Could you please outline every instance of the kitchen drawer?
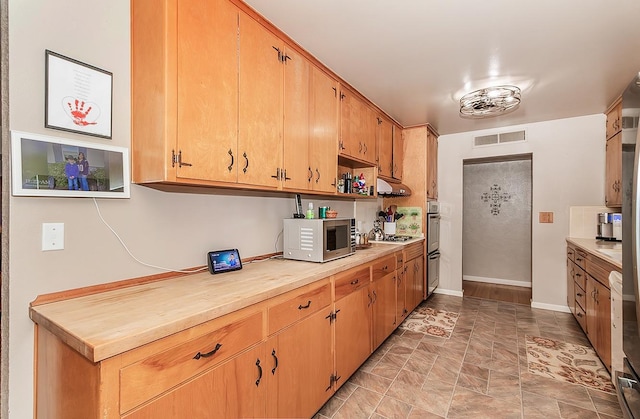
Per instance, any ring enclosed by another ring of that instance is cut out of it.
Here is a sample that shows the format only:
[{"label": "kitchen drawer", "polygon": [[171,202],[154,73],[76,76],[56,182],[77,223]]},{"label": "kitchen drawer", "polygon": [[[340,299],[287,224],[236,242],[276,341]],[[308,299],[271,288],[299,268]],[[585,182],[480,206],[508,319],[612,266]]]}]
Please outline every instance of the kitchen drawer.
[{"label": "kitchen drawer", "polygon": [[579,267],[580,266],[575,266],[575,275],[574,273],[575,284],[579,287],[584,291],[586,290],[586,284],[587,276],[586,271]]},{"label": "kitchen drawer", "polygon": [[578,322],[585,333],[586,333],[586,318],[585,311],[581,306],[577,305],[576,306],[576,310],[575,317]]},{"label": "kitchen drawer", "polygon": [[608,289],[610,288],[609,281],[609,276],[611,271],[618,270],[615,266],[603,260],[592,255],[588,255],[587,260],[587,264],[586,271],[599,282],[603,285]]},{"label": "kitchen drawer", "polygon": [[385,276],[390,273],[396,271],[396,258],[393,254],[389,256],[384,258],[377,262],[372,265],[372,280],[374,281]]},{"label": "kitchen drawer", "polygon": [[575,263],[584,270],[586,270],[586,265],[587,253],[581,249],[576,249],[575,252]]},{"label": "kitchen drawer", "polygon": [[[583,311],[586,306],[586,291],[578,286],[576,282],[575,293],[575,301],[580,307]],[[577,312],[577,307],[576,309],[576,314]]]},{"label": "kitchen drawer", "polygon": [[370,267],[364,268],[356,268],[337,274],[334,279],[335,295],[335,299],[336,301],[363,287],[367,286],[370,282]]},{"label": "kitchen drawer", "polygon": [[125,367],[120,370],[120,411],[123,413],[193,377],[203,372],[262,340],[263,311],[260,311],[240,320],[225,325],[214,331],[174,347],[152,355]]},{"label": "kitchen drawer", "polygon": [[295,290],[283,296],[286,300],[268,308],[268,334],[270,335],[277,332],[283,328],[300,320],[330,305],[331,301],[331,286],[329,280],[321,281],[322,285],[299,291]]},{"label": "kitchen drawer", "polygon": [[424,254],[424,242],[418,242],[420,243],[415,243],[405,246],[404,250],[405,258],[405,262],[411,260]]},{"label": "kitchen drawer", "polygon": [[575,249],[570,247],[567,247],[567,258],[575,262]]}]

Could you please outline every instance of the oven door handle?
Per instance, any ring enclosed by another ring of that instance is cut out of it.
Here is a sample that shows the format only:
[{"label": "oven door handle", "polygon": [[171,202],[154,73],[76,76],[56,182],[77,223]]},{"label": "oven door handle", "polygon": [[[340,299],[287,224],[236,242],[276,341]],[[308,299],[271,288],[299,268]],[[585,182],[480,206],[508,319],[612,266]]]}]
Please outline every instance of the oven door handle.
[{"label": "oven door handle", "polygon": [[432,260],[439,259],[441,255],[439,252],[435,252],[435,253],[429,255],[429,259]]}]

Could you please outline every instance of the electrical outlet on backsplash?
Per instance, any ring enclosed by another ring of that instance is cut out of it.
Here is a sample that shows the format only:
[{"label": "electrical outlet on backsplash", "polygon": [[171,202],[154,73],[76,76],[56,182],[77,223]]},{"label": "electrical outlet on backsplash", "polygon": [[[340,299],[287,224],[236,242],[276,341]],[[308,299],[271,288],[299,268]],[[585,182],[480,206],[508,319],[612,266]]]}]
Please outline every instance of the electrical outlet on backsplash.
[{"label": "electrical outlet on backsplash", "polygon": [[611,209],[604,206],[572,206],[570,209],[570,222],[569,237],[576,238],[594,239],[597,234],[598,213],[605,212],[611,212]]}]

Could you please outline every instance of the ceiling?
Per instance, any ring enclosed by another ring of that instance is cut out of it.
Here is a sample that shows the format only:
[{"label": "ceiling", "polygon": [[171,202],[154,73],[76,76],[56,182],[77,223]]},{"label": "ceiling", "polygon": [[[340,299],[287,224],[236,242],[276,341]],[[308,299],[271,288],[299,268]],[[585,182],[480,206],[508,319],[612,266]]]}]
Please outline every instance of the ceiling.
[{"label": "ceiling", "polygon": [[[526,1],[500,0],[481,1],[473,0],[244,0],[251,6],[313,55],[405,127],[429,123],[442,135],[452,133],[600,113],[619,95],[640,70],[640,0],[618,0],[614,2],[602,0],[546,0]],[[517,110],[509,114],[480,120],[459,117],[459,97],[468,91],[498,84],[513,84],[522,88],[522,103]]]}]

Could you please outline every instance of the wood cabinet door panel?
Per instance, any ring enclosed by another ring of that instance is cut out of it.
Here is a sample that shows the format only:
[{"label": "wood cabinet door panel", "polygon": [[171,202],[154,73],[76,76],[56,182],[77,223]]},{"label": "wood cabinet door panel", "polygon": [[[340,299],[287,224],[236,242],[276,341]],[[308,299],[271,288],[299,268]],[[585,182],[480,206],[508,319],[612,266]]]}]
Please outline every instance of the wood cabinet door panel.
[{"label": "wood cabinet door panel", "polygon": [[427,198],[436,200],[438,196],[438,186],[437,177],[438,171],[437,167],[438,161],[438,143],[437,145],[438,138],[429,129],[427,132]]},{"label": "wood cabinet door panel", "polygon": [[372,319],[373,323],[373,351],[392,333],[396,326],[396,272],[392,271],[391,273],[377,280],[372,283],[373,301]]},{"label": "wood cabinet door panel", "polygon": [[336,318],[335,323],[335,356],[336,373],[339,378],[338,386],[343,384],[371,354],[371,309],[372,299],[368,286],[353,292],[335,303]]},{"label": "wood cabinet door panel", "polygon": [[567,279],[566,277],[567,285],[567,304],[571,312],[575,315],[575,303],[576,299],[575,288],[575,272],[574,263],[571,259],[567,258],[566,262],[567,272]]},{"label": "wood cabinet door panel", "polygon": [[399,324],[405,319],[408,314],[407,304],[406,299],[406,277],[405,266],[403,265],[398,268],[396,275],[396,315],[397,323]]},{"label": "wood cabinet door panel", "polygon": [[608,207],[620,207],[622,198],[622,187],[621,183],[622,171],[622,133],[619,132],[606,141],[606,161],[605,184],[605,202]]},{"label": "wood cabinet door panel", "polygon": [[393,143],[393,131],[394,127],[391,121],[382,115],[378,115],[377,119],[378,125],[377,129],[378,161],[378,175],[382,177],[391,178],[393,175],[393,154],[394,150]]},{"label": "wood cabinet door panel", "polygon": [[312,175],[311,188],[315,191],[336,193],[338,126],[338,105],[337,82],[313,65],[311,73],[310,128],[309,144],[310,150],[309,159]]},{"label": "wood cabinet door panel", "polygon": [[121,401],[121,412],[127,411],[223,361],[250,346],[259,342],[262,338],[262,312],[258,312],[244,319],[227,325],[217,330],[173,348],[158,353],[125,367],[120,371]]},{"label": "wood cabinet door panel", "polygon": [[267,357],[270,358],[265,371],[269,381],[267,404],[267,417],[290,418],[311,417],[332,395],[331,377],[333,369],[333,358],[331,334],[330,307],[326,308],[273,336],[267,343]]},{"label": "wood cabinet door panel", "polygon": [[186,2],[177,2],[178,51],[178,68],[177,145],[176,154],[181,153],[181,161],[190,165],[177,166],[176,176],[182,178],[236,182],[238,162],[237,146],[238,112],[238,64],[237,41],[238,9],[226,0],[195,0]]},{"label": "wood cabinet door panel", "polygon": [[363,268],[356,268],[337,274],[334,279],[335,296],[335,300],[338,300],[359,289],[369,285],[371,276],[369,267]]},{"label": "wood cabinet door panel", "polygon": [[181,419],[185,418],[202,419],[210,419],[213,411],[216,418],[256,418],[265,417],[266,396],[266,386],[264,382],[267,372],[263,345],[260,345],[178,387],[139,409],[123,416],[127,419]]},{"label": "wood cabinet door panel", "polygon": [[354,158],[358,157],[358,138],[361,127],[361,110],[359,100],[348,90],[342,88],[340,95],[340,154]]},{"label": "wood cabinet door panel", "polygon": [[238,183],[277,188],[279,184],[277,177],[277,170],[282,167],[283,139],[283,76],[284,66],[279,58],[284,50],[283,42],[257,22],[245,14],[240,12],[239,71],[239,88]]},{"label": "wood cabinet door panel", "polygon": [[309,189],[311,181],[311,169],[309,161],[310,122],[309,118],[310,92],[310,81],[311,63],[303,56],[293,49],[287,48],[286,53],[287,58],[284,68],[284,144],[283,167],[286,171],[286,178],[283,184],[284,188],[297,189]]},{"label": "wood cabinet door panel", "polygon": [[398,180],[402,180],[403,176],[404,148],[404,140],[401,127],[395,126],[393,128],[393,157],[392,159],[393,163],[393,167],[392,174],[393,178]]}]

